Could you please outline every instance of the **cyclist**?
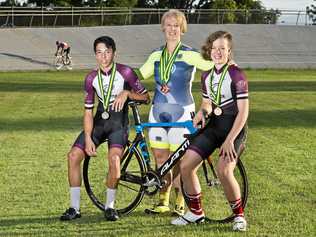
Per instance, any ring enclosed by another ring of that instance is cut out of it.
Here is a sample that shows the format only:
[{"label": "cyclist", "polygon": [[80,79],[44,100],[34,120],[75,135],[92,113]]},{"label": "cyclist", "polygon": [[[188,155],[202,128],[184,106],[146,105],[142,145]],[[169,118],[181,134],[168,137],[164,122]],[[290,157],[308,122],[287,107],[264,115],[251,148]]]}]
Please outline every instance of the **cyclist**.
[{"label": "cyclist", "polygon": [[[237,160],[237,155],[241,145],[245,140],[246,133],[245,128],[248,115],[248,84],[245,76],[241,69],[234,65],[227,65],[232,56],[232,34],[222,31],[217,31],[208,37],[205,44],[202,48],[203,56],[207,59],[211,59],[216,64],[212,69],[202,74],[202,95],[203,97],[201,107],[193,120],[195,126],[202,120],[202,127],[206,128],[194,139],[182,160],[180,166],[181,177],[184,185],[184,191],[189,200],[188,207],[189,209],[184,216],[174,219],[171,223],[175,225],[185,225],[191,223],[195,223],[204,221],[204,213],[201,204],[201,188],[197,174],[197,170],[201,163],[203,158],[208,157],[218,147],[220,159],[217,168],[218,174],[226,196],[230,204],[232,211],[235,215],[233,229],[237,231],[245,231],[247,226],[241,201],[240,187],[235,178],[233,173]],[[210,121],[206,126],[204,116],[210,114]],[[213,200],[206,200],[210,202]]]},{"label": "cyclist", "polygon": [[[120,159],[127,141],[128,135],[128,110],[127,99],[138,100],[149,100],[148,92],[140,82],[138,78],[131,68],[125,65],[114,62],[116,48],[114,40],[110,37],[106,36],[101,36],[94,41],[94,51],[98,67],[90,72],[85,79],[85,108],[83,121],[84,129],[76,139],[68,155],[68,177],[70,188],[70,208],[65,211],[60,218],[62,220],[71,220],[81,217],[80,210],[80,197],[81,175],[80,165],[85,156],[96,156],[96,148],[107,139],[109,148],[108,157],[109,169],[106,184],[107,188],[106,193],[106,199],[104,215],[107,220],[114,221],[119,218],[114,206],[117,185],[120,175]],[[93,118],[94,100],[96,94],[99,100],[96,113]]]},{"label": "cyclist", "polygon": [[56,41],[56,45],[57,49],[56,48],[55,56],[59,55],[57,54],[63,55],[65,52],[66,56],[67,61],[68,60],[70,56],[69,57],[70,53],[70,45],[68,43],[60,41]]},{"label": "cyclist", "polygon": [[[181,42],[181,35],[187,31],[187,22],[183,13],[178,10],[170,10],[163,15],[161,22],[161,27],[165,37],[166,44],[154,50],[140,69],[139,72],[143,78],[148,78],[154,75],[155,83],[155,92],[152,106],[150,111],[149,122],[178,122],[191,120],[191,112],[195,112],[195,105],[191,91],[192,83],[197,68],[205,71],[210,69],[212,65],[211,61],[204,60],[198,51],[186,45]],[[183,141],[183,134],[190,133],[184,128],[149,128],[149,135],[150,145],[158,168],[168,159],[170,153],[174,152]],[[157,214],[170,211],[169,204],[169,199],[171,187],[172,174],[170,173],[164,177],[167,183],[163,189],[159,192],[159,203],[152,208],[144,210],[147,213]],[[176,203],[174,213],[184,215],[184,200],[181,192],[179,178],[175,169],[174,174],[176,193]]]}]

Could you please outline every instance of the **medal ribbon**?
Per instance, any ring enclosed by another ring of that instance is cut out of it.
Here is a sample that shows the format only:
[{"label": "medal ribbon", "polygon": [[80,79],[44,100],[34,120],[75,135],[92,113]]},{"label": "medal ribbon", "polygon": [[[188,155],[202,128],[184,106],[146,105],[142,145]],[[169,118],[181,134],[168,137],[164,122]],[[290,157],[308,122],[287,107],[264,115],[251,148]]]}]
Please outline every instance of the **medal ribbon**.
[{"label": "medal ribbon", "polygon": [[105,96],[103,84],[103,79],[101,74],[101,70],[99,67],[98,74],[98,82],[101,93],[101,96],[103,100],[103,106],[105,111],[107,111],[110,100],[112,90],[113,86],[113,84],[116,72],[116,63],[113,63],[112,70],[109,83],[108,89]]},{"label": "medal ribbon", "polygon": [[170,73],[174,62],[176,58],[181,46],[181,42],[179,42],[170,57],[168,57],[168,51],[166,46],[164,46],[161,57],[160,58],[160,63],[159,67],[160,79],[162,83],[163,84],[167,84],[170,79]]},{"label": "medal ribbon", "polygon": [[213,85],[214,73],[215,69],[214,71],[215,65],[212,69],[211,73],[210,88],[210,94],[212,98],[214,104],[218,106],[220,106],[221,100],[221,89],[223,81],[226,75],[228,69],[228,65],[226,64],[221,75],[217,89],[216,93],[213,89]]}]

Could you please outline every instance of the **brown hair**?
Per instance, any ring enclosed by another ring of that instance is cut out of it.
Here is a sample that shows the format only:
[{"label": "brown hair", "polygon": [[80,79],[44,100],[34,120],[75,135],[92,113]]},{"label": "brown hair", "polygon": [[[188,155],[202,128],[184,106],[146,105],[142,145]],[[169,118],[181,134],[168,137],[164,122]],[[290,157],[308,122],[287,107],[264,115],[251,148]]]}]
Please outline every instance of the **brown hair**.
[{"label": "brown hair", "polygon": [[213,45],[213,42],[220,38],[224,38],[227,39],[230,50],[229,60],[232,60],[232,46],[233,48],[232,40],[232,36],[229,32],[223,31],[216,31],[208,36],[205,43],[202,47],[201,49],[201,53],[204,59],[209,60],[211,60],[210,55],[211,50]]},{"label": "brown hair", "polygon": [[161,21],[161,26],[162,30],[163,30],[165,19],[166,21],[166,18],[172,17],[176,18],[177,21],[180,26],[181,32],[182,33],[188,32],[187,31],[187,21],[185,17],[184,13],[176,9],[171,9],[163,14]]}]

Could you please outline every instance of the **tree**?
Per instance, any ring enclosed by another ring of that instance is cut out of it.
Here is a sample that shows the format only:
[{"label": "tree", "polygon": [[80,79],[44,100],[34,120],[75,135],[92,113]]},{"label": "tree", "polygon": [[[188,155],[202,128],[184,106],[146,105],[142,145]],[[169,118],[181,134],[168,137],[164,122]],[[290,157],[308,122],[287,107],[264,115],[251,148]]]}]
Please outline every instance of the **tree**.
[{"label": "tree", "polygon": [[[311,4],[310,8],[308,5],[306,8],[306,12],[309,17],[311,20],[313,25],[316,25],[316,6],[312,4]],[[316,1],[316,0],[313,0],[315,1]]]}]

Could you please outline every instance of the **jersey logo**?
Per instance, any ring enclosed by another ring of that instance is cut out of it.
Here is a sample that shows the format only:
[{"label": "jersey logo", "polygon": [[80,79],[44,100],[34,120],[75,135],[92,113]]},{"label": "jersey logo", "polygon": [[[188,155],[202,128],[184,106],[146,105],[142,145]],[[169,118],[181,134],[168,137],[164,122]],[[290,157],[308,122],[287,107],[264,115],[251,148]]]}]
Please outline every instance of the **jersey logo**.
[{"label": "jersey logo", "polygon": [[177,57],[179,59],[181,59],[183,56],[183,54],[178,54]]}]

